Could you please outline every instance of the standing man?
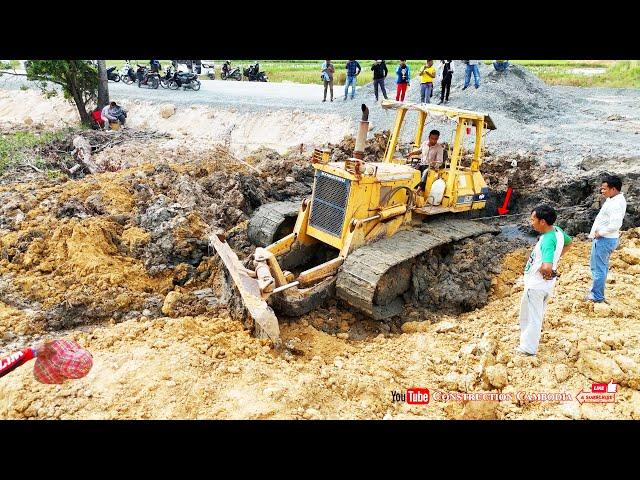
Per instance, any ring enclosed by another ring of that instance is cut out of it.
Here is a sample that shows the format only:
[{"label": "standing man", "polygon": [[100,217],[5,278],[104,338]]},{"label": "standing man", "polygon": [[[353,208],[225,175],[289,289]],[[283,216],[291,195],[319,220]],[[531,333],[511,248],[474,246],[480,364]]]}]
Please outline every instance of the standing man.
[{"label": "standing man", "polygon": [[[443,102],[448,103],[449,99],[450,88],[452,80],[453,72],[454,72],[453,67],[452,60],[443,60],[440,67],[442,75],[440,100],[437,104],[442,104]],[[446,92],[446,100],[445,97],[445,90]]]},{"label": "standing man", "polygon": [[409,67],[406,63],[406,60],[401,59],[399,65],[396,70],[396,85],[397,83],[396,101],[404,101],[406,90],[410,85],[410,71]]},{"label": "standing man", "polygon": [[345,87],[344,100],[346,100],[348,95],[348,89],[350,84],[352,86],[352,90],[351,99],[354,99],[355,96],[356,80],[361,71],[361,67],[359,63],[355,60],[349,60],[346,65],[346,80]]},{"label": "standing man", "polygon": [[587,301],[600,302],[605,301],[604,290],[608,271],[609,257],[618,244],[620,231],[626,211],[626,200],[621,192],[622,182],[620,178],[616,176],[607,175],[602,180],[600,192],[606,199],[592,226],[589,237],[593,239],[591,253],[590,262],[593,284],[587,297]]},{"label": "standing man", "polygon": [[465,76],[465,80],[464,85],[462,90],[466,89],[469,85],[472,72],[473,73],[475,86],[476,90],[480,85],[479,60],[463,60],[466,64]]},{"label": "standing man", "polygon": [[159,61],[160,60],[153,59],[149,61],[150,65],[150,68],[151,72],[155,73],[159,73],[160,69],[161,69],[161,65]]},{"label": "standing man", "polygon": [[420,89],[421,103],[430,103],[430,99],[432,95],[433,87],[433,82],[436,76],[436,71],[434,66],[433,68],[433,60],[428,60],[422,67],[419,73],[421,82]]},{"label": "standing man", "polygon": [[330,101],[332,102],[334,97],[333,90],[333,75],[335,71],[334,65],[330,62],[332,61],[328,59],[323,63],[321,70],[321,77],[323,81],[324,85],[324,97],[323,102],[326,102],[327,90],[328,85],[330,89]]},{"label": "standing man", "polygon": [[375,97],[377,102],[379,98],[378,92],[379,86],[385,99],[388,99],[385,86],[385,80],[388,73],[388,69],[384,61],[385,60],[376,60],[376,63],[371,66],[371,70],[373,71],[373,78]]},{"label": "standing man", "polygon": [[520,343],[515,353],[531,356],[536,355],[540,341],[544,312],[554,287],[557,275],[556,271],[560,258],[570,246],[572,239],[560,228],[553,225],[557,217],[556,211],[548,205],[540,205],[531,212],[531,224],[534,230],[541,234],[538,241],[529,258],[524,271],[524,289],[520,312]]}]

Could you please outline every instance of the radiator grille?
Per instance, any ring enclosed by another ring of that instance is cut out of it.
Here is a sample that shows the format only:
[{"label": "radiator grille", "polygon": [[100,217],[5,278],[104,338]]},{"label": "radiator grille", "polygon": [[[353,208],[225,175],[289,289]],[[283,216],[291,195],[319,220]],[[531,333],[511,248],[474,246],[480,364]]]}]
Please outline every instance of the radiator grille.
[{"label": "radiator grille", "polygon": [[315,186],[310,221],[311,226],[337,237],[341,235],[349,194],[350,182],[346,179],[341,178],[318,170],[315,177]]}]

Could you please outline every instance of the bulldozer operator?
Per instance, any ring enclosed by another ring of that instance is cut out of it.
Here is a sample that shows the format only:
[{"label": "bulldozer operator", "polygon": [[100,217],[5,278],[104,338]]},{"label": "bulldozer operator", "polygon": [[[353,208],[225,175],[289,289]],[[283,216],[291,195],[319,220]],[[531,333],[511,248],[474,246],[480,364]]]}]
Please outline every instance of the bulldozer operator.
[{"label": "bulldozer operator", "polygon": [[425,188],[427,175],[430,168],[441,168],[444,161],[444,146],[438,142],[440,132],[434,129],[430,131],[428,139],[424,141],[419,149],[409,153],[409,158],[410,158],[420,155],[418,167],[421,173],[421,181],[416,187],[417,192],[424,191]]}]

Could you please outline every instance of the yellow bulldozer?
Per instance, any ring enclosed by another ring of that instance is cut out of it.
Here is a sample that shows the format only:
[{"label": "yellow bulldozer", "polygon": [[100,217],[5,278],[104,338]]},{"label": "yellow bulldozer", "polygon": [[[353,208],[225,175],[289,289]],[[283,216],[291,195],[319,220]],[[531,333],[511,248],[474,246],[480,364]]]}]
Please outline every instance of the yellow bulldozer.
[{"label": "yellow bulldozer", "polygon": [[[417,258],[434,247],[490,232],[496,233],[496,229],[479,222],[441,214],[465,212],[485,208],[489,190],[481,173],[484,133],[496,128],[488,114],[440,106],[384,100],[381,107],[396,111],[396,119],[382,161],[364,162],[364,151],[369,124],[367,107],[362,105],[363,114],[358,131],[353,156],[341,162],[331,162],[329,151],[315,149],[311,160],[315,173],[312,195],[300,203],[278,202],[261,206],[249,221],[248,238],[258,246],[248,261],[243,264],[226,242],[223,234],[212,234],[209,241],[222,260],[249,313],[247,325],[253,329],[256,336],[271,339],[276,346],[280,344],[279,325],[274,309],[288,316],[299,316],[312,310],[335,295],[347,304],[374,319],[381,320],[400,314],[404,307],[403,294],[411,287],[411,269]],[[429,168],[423,175],[400,154],[398,147],[406,115],[410,111],[418,113],[413,147],[421,147],[424,127],[428,117],[445,117],[456,123],[455,134],[441,168]],[[473,142],[473,148],[464,149],[465,138]],[[426,181],[424,188],[418,189],[421,181]]]}]

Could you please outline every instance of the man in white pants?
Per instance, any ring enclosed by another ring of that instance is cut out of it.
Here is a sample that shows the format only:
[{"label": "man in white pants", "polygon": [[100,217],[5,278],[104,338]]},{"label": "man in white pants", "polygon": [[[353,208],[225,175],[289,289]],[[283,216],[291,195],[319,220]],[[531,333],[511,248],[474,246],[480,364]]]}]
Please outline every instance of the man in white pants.
[{"label": "man in white pants", "polygon": [[556,272],[560,257],[564,254],[571,244],[571,238],[560,228],[553,225],[558,215],[553,208],[547,205],[540,205],[533,210],[531,216],[531,222],[533,229],[541,235],[529,258],[524,271],[524,290],[521,304],[520,317],[520,344],[516,349],[517,353],[531,356],[536,355],[540,341],[544,312],[548,301],[552,293],[556,279]]}]

